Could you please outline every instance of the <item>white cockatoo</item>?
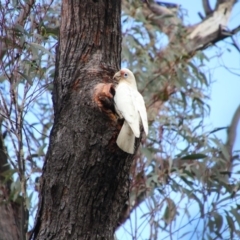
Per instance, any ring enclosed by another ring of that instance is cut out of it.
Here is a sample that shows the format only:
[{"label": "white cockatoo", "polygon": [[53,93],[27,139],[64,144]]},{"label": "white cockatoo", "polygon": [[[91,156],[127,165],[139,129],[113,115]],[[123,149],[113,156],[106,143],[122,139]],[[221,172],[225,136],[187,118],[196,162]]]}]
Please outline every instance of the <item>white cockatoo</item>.
[{"label": "white cockatoo", "polygon": [[123,68],[118,72],[114,75],[114,79],[117,79],[117,83],[115,91],[114,101],[116,112],[118,113],[119,117],[124,119],[123,125],[117,139],[117,144],[119,148],[128,153],[132,154],[134,153],[135,137],[140,138],[140,124],[142,123],[146,136],[148,133],[148,125],[147,114],[145,105],[144,100],[142,96],[138,91],[135,78],[133,73],[127,68]]}]

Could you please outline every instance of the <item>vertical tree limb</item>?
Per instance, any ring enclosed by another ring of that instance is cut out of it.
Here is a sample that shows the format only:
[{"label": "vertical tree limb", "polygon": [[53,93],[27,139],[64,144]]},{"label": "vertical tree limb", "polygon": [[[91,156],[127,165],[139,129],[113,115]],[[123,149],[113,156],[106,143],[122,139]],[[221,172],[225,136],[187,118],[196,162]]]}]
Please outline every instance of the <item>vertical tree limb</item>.
[{"label": "vertical tree limb", "polygon": [[212,12],[212,10],[210,6],[209,0],[202,0],[202,3],[204,11],[206,16],[210,15]]},{"label": "vertical tree limb", "polygon": [[128,198],[129,180],[129,174],[133,156],[125,153],[116,146],[116,139],[119,129],[119,123],[100,108],[99,102],[94,101],[96,85],[100,89],[99,83],[113,83],[113,75],[120,65],[121,35],[120,21],[121,13],[121,1],[103,0],[86,1],[82,0],[63,0],[62,7],[60,33],[56,66],[56,75],[54,81],[54,89],[53,96],[55,119],[50,139],[50,143],[43,172],[39,208],[32,239],[112,239],[118,220],[120,212]]},{"label": "vertical tree limb", "polygon": [[[24,239],[24,235],[21,229],[22,216],[21,215],[21,204],[11,201],[10,196],[10,187],[11,181],[10,179],[6,177],[6,172],[10,169],[8,164],[6,150],[4,145],[4,141],[2,133],[0,135],[0,217],[0,239],[5,240],[12,240],[19,239],[23,240]],[[0,122],[0,128],[1,130],[2,123],[2,119]]]}]

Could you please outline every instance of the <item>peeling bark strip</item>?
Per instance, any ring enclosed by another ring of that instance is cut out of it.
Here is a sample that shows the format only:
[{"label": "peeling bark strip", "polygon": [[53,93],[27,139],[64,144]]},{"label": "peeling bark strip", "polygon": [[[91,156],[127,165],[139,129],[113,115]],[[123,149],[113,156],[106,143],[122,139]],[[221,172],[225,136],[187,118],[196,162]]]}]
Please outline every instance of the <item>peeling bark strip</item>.
[{"label": "peeling bark strip", "polygon": [[205,20],[195,26],[187,38],[191,40],[192,48],[188,50],[192,52],[192,51],[206,48],[210,44],[212,44],[220,40],[221,40],[224,35],[224,33],[222,30],[227,28],[228,23],[233,6],[235,4],[236,0],[226,0],[218,3],[215,10]]},{"label": "peeling bark strip", "polygon": [[115,71],[119,69],[120,61],[121,31],[120,26],[121,0],[115,0],[87,0],[64,0],[62,6],[60,34],[56,67],[56,75],[54,81],[54,88],[53,96],[55,119],[50,139],[50,143],[43,172],[39,208],[32,239],[112,239],[116,227],[120,212],[128,198],[129,180],[129,172],[133,157],[121,151],[116,144],[116,137],[118,133],[117,124],[111,120],[107,114],[100,110],[94,99],[94,90],[99,83],[112,83],[112,77]]}]

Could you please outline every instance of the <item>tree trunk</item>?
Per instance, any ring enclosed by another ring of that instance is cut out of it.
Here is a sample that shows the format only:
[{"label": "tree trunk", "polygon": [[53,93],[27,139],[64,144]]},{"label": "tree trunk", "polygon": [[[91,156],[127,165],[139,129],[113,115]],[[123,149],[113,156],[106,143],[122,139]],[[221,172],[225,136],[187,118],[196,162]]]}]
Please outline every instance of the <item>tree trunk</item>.
[{"label": "tree trunk", "polygon": [[[0,240],[15,240],[17,239],[21,240],[25,239],[25,234],[22,230],[23,225],[26,219],[25,218],[22,206],[22,198],[18,198],[17,201],[12,201],[11,197],[12,199],[10,188],[12,182],[10,176],[5,176],[6,172],[10,170],[7,160],[7,156],[6,151],[4,144],[4,139],[1,133],[0,136]],[[2,131],[1,126],[2,128],[2,122],[0,118],[0,131]]]},{"label": "tree trunk", "polygon": [[32,239],[112,239],[121,210],[128,198],[129,172],[133,156],[123,152],[116,146],[116,139],[119,129],[119,123],[108,113],[100,109],[94,100],[94,89],[98,83],[111,83],[113,74],[120,66],[121,34],[120,22],[121,0],[63,0],[61,19],[60,35],[57,55],[53,97],[55,117],[53,128],[51,134],[49,147],[43,172],[39,207]]}]

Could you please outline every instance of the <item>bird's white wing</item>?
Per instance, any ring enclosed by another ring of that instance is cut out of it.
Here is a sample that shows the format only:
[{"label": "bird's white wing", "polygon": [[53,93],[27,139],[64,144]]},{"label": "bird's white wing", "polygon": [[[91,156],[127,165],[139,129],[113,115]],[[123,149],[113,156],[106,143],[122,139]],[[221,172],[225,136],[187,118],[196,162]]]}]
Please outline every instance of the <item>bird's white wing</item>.
[{"label": "bird's white wing", "polygon": [[128,153],[133,154],[134,152],[134,150],[135,136],[131,128],[127,122],[125,120],[123,124],[123,125],[117,138],[117,140],[116,142],[119,147],[119,148]]},{"label": "bird's white wing", "polygon": [[145,132],[147,136],[148,134],[148,124],[147,113],[144,100],[141,94],[137,91],[136,90],[134,95],[135,101],[134,101],[136,108],[138,111],[140,115],[144,130],[144,132]]},{"label": "bird's white wing", "polygon": [[119,114],[120,116],[124,118],[131,128],[135,136],[135,137],[139,138],[140,136],[140,118],[139,111],[136,107],[135,101],[137,97],[135,97],[138,92],[134,89],[128,84],[124,82],[120,82],[117,86],[116,88],[116,92],[114,98],[116,110]]}]

